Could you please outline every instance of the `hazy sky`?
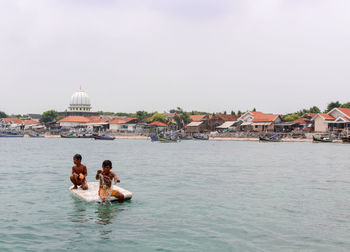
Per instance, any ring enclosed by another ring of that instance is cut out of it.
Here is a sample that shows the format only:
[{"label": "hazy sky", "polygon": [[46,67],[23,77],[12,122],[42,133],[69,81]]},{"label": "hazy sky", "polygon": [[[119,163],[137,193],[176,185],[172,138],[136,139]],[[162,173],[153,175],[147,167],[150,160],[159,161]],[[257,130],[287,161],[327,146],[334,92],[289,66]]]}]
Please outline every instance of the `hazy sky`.
[{"label": "hazy sky", "polygon": [[315,105],[323,109],[331,101],[350,102],[350,0],[185,0],[126,0],[122,1],[100,0],[0,0],[0,110],[9,113],[40,113],[49,109],[61,111],[67,109],[72,94],[81,86],[91,97],[93,110],[134,112],[138,110],[157,111],[161,112],[179,106],[186,110],[197,110],[213,112],[251,109],[255,107],[262,112],[287,113]]}]

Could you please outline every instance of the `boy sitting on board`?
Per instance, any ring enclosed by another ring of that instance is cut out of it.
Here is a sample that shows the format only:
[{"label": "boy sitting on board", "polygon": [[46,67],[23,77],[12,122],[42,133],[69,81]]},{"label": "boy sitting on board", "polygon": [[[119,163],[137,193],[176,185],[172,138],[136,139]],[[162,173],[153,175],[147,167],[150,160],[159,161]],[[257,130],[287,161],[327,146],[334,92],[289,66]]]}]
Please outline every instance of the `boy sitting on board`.
[{"label": "boy sitting on board", "polygon": [[72,189],[77,189],[79,185],[83,190],[87,190],[88,188],[88,186],[86,182],[87,170],[86,166],[82,164],[81,163],[82,158],[80,154],[76,154],[73,158],[73,163],[74,161],[75,166],[72,167],[72,175],[70,178],[74,186]]},{"label": "boy sitting on board", "polygon": [[118,190],[112,189],[112,181],[114,178],[114,184],[118,183],[120,182],[119,178],[117,178],[116,174],[110,171],[112,168],[112,162],[109,160],[105,160],[102,164],[103,172],[102,170],[98,170],[96,176],[97,181],[98,179],[100,180],[99,185],[99,190],[98,194],[102,201],[104,202],[108,197],[113,196],[117,198],[119,202],[123,202],[124,200],[124,195],[119,192]]}]

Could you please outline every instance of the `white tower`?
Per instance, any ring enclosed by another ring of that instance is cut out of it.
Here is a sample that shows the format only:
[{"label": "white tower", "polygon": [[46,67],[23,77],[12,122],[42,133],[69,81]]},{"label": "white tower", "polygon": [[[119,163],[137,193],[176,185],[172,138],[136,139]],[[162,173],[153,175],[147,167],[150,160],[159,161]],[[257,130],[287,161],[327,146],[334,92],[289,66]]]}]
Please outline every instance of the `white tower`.
[{"label": "white tower", "polygon": [[90,112],[91,108],[91,104],[90,99],[87,93],[82,90],[81,91],[81,87],[80,90],[76,92],[71,96],[69,110],[71,112]]}]

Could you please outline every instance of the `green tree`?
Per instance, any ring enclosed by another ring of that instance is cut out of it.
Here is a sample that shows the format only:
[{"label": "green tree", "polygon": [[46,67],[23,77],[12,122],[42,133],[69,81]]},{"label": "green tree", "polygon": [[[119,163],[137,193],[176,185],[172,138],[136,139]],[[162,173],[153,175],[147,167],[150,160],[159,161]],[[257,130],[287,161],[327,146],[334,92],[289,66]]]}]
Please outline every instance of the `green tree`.
[{"label": "green tree", "polygon": [[239,118],[242,114],[243,113],[239,110],[238,109],[237,115]]},{"label": "green tree", "polygon": [[231,114],[231,115],[235,115],[236,114],[232,109]]},{"label": "green tree", "polygon": [[183,124],[187,124],[191,122],[192,120],[190,117],[189,113],[185,112],[181,115],[181,120],[185,123]]},{"label": "green tree", "polygon": [[339,107],[344,108],[350,108],[350,102],[348,102],[343,104]]},{"label": "green tree", "polygon": [[1,111],[0,112],[0,118],[7,118],[8,117],[6,113]]},{"label": "green tree", "polygon": [[40,121],[45,123],[50,122],[52,122],[56,120],[58,116],[58,113],[54,110],[50,110],[45,112],[44,112],[41,117]]},{"label": "green tree", "polygon": [[309,110],[310,111],[306,113],[319,113],[322,111],[316,106],[314,106],[310,108]]},{"label": "green tree", "polygon": [[293,121],[301,117],[300,116],[298,113],[292,113],[294,114],[290,114],[283,116],[283,120],[288,121]]},{"label": "green tree", "polygon": [[180,114],[184,113],[183,109],[180,107],[175,108],[177,109],[172,109],[168,111],[171,113],[176,113]]},{"label": "green tree", "polygon": [[159,121],[165,123],[166,123],[166,114],[162,113],[159,113],[155,112],[152,117],[152,121]]},{"label": "green tree", "polygon": [[341,107],[342,104],[338,101],[334,102],[332,102],[327,105],[327,109],[326,109],[325,113],[327,113],[333,109],[339,107]]},{"label": "green tree", "polygon": [[256,108],[254,107],[252,111],[255,112],[256,112]]},{"label": "green tree", "polygon": [[189,113],[185,112],[183,113],[179,116],[175,116],[174,119],[178,127],[178,129],[182,129],[184,126],[192,121],[190,118],[190,117]]},{"label": "green tree", "polygon": [[148,112],[144,111],[138,111],[136,112],[136,116],[139,120],[143,120],[149,117],[150,115]]}]

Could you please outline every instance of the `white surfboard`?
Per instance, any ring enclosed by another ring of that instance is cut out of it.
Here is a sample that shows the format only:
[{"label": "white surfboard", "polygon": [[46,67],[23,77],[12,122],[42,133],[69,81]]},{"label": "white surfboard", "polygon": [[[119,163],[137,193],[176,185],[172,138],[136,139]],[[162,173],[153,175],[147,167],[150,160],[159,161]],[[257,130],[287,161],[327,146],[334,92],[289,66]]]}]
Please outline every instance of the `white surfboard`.
[{"label": "white surfboard", "polygon": [[[88,188],[88,190],[84,190],[79,187],[77,188],[79,189],[72,190],[73,186],[70,187],[69,190],[72,195],[81,199],[88,202],[101,202],[100,198],[98,194],[99,186],[99,182],[87,182]],[[124,200],[130,200],[132,197],[132,193],[129,191],[118,186],[112,185],[113,189],[117,190],[124,195]],[[111,201],[115,201],[118,199],[112,196],[107,200]]]}]

